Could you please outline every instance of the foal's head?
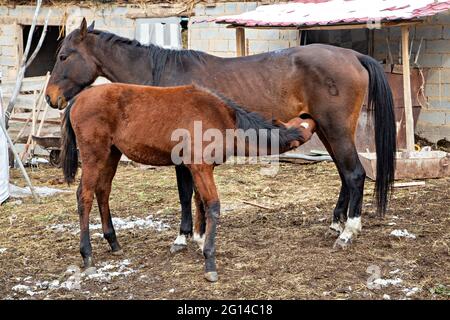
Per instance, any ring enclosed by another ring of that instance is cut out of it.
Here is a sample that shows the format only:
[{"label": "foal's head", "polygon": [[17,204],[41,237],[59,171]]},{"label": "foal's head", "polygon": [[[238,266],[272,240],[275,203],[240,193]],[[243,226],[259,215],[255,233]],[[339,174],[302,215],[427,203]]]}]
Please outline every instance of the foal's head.
[{"label": "foal's head", "polygon": [[298,147],[302,144],[309,140],[310,140],[316,129],[316,123],[308,114],[304,113],[297,117],[292,119],[287,122],[283,122],[279,120],[274,120],[274,124],[278,126],[282,126],[286,128],[295,128],[301,132],[304,141],[291,141],[291,147],[294,148]]},{"label": "foal's head", "polygon": [[99,69],[92,55],[89,54],[88,47],[88,43],[86,39],[88,32],[92,31],[94,27],[94,22],[88,27],[84,17],[79,28],[71,32],[64,40],[58,53],[58,56],[50,78],[46,92],[46,99],[48,104],[53,108],[64,109],[68,101],[86,87],[93,83],[99,75]]}]

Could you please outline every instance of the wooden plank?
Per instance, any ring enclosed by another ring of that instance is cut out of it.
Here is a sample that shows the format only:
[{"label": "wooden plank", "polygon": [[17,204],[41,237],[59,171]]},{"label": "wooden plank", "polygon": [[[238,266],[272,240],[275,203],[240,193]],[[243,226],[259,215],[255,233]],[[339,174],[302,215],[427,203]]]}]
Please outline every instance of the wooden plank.
[{"label": "wooden plank", "polygon": [[[45,76],[40,76],[38,77],[28,77],[23,79],[22,85],[20,91],[20,92],[35,91],[39,91],[43,88],[46,78]],[[15,85],[15,80],[13,81],[3,81],[1,84],[2,91],[5,96],[12,93],[14,89]]]},{"label": "wooden plank", "polygon": [[425,181],[414,181],[410,182],[404,182],[394,183],[393,187],[396,188],[410,187],[417,186],[423,186],[425,185]]},{"label": "wooden plank", "polygon": [[239,57],[244,56],[246,55],[245,44],[245,29],[243,28],[236,28],[236,56]]},{"label": "wooden plank", "polygon": [[410,73],[409,41],[409,26],[403,26],[401,30],[402,34],[402,53],[403,75],[403,80],[404,102],[405,111],[406,139],[407,151],[412,152],[414,151],[414,127],[411,92]]}]

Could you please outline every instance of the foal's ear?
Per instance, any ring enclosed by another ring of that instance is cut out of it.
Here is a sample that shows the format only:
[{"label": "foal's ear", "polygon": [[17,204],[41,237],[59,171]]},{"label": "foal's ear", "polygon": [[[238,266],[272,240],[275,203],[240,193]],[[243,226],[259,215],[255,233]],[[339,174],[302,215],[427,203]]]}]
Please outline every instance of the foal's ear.
[{"label": "foal's ear", "polygon": [[80,27],[80,38],[82,39],[86,36],[87,32],[87,23],[85,18],[83,17]]},{"label": "foal's ear", "polygon": [[95,21],[92,21],[92,22],[87,29],[87,32],[92,32],[94,29],[95,25]]},{"label": "foal's ear", "polygon": [[272,119],[272,124],[278,127],[286,127],[286,123],[283,122],[277,119]]}]

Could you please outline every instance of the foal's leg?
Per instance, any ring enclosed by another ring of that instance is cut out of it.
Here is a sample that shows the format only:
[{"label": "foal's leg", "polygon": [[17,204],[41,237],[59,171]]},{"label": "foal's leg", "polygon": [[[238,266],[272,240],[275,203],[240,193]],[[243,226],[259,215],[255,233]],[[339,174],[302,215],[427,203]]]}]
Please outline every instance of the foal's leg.
[{"label": "foal's leg", "polygon": [[192,233],[192,216],[191,205],[192,201],[193,185],[192,176],[189,170],[185,165],[179,165],[174,168],[176,169],[177,183],[181,208],[181,218],[180,229],[179,234],[174,242],[171,247],[170,251],[173,253],[180,251],[186,248],[187,244],[187,239]]},{"label": "foal's leg", "polygon": [[190,165],[189,167],[191,171],[196,189],[202,201],[205,211],[206,220],[205,239],[203,250],[203,254],[205,258],[205,277],[208,281],[213,282],[217,281],[218,277],[215,260],[215,240],[217,223],[220,212],[220,204],[213,176],[213,166],[209,165]]},{"label": "foal's leg", "polygon": [[100,212],[104,237],[108,242],[112,250],[113,254],[117,255],[122,252],[121,247],[117,240],[111,217],[109,205],[109,196],[110,196],[112,180],[115,175],[120,158],[122,154],[118,149],[113,146],[110,154],[105,166],[101,171],[98,183],[95,192]]},{"label": "foal's leg", "polygon": [[90,166],[84,164],[80,184],[77,191],[77,195],[78,211],[80,219],[80,252],[83,259],[83,267],[88,268],[94,266],[94,263],[92,257],[92,249],[89,232],[89,216],[92,206],[94,195],[94,190],[95,190],[99,174],[97,168]]},{"label": "foal's leg", "polygon": [[206,214],[204,206],[200,196],[198,192],[195,192],[194,198],[195,198],[196,211],[195,218],[194,230],[193,239],[198,245],[201,250],[203,251],[205,240],[206,218]]}]

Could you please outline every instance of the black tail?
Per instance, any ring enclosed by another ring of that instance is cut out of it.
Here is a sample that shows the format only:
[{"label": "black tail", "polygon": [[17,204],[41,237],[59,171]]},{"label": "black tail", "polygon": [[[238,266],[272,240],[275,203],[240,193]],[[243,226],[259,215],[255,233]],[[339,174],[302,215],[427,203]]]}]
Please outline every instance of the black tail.
[{"label": "black tail", "polygon": [[376,154],[377,160],[375,193],[377,205],[377,211],[380,215],[384,215],[387,209],[388,193],[392,191],[392,185],[394,180],[395,166],[396,138],[396,127],[393,102],[392,93],[383,69],[379,63],[374,59],[365,55],[361,55],[357,57],[369,74],[369,81],[368,104],[369,110],[374,113]]},{"label": "black tail", "polygon": [[71,103],[66,109],[64,115],[62,126],[62,139],[61,162],[62,168],[64,175],[65,181],[69,184],[73,182],[77,172],[78,166],[78,156],[75,133],[72,126],[70,119],[70,114],[71,108],[74,103]]},{"label": "black tail", "polygon": [[286,128],[283,126],[279,126],[265,119],[258,113],[247,111],[228,98],[218,95],[229,107],[235,111],[236,119],[236,128],[245,130],[254,129],[258,134],[260,129],[266,130],[267,135],[257,135],[259,146],[259,139],[266,139],[266,145],[271,155],[275,153],[270,149],[272,140],[272,130],[278,130],[278,153],[282,153],[292,149],[291,142],[296,141],[305,142],[305,139],[300,131],[295,128]]}]

